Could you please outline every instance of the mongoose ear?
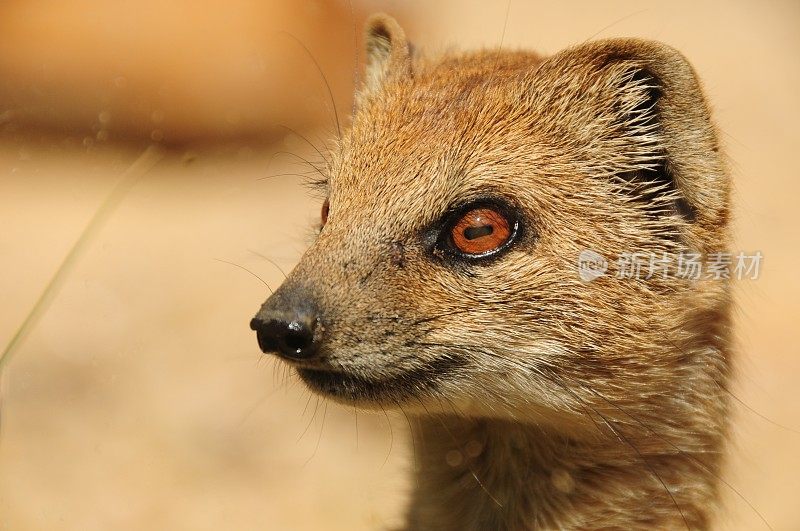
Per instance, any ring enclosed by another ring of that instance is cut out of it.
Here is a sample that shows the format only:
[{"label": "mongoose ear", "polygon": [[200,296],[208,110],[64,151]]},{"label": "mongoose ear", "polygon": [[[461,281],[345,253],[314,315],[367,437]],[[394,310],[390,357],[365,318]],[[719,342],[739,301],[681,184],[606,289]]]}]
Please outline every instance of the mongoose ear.
[{"label": "mongoose ear", "polygon": [[541,64],[538,79],[549,79],[549,104],[583,111],[566,113],[573,117],[573,130],[581,129],[593,138],[583,137],[595,146],[605,143],[597,152],[616,154],[602,161],[632,190],[643,191],[640,199],[653,203],[653,210],[663,214],[669,208],[690,223],[690,230],[708,244],[716,235],[723,234],[728,217],[728,200],[730,184],[709,109],[696,74],[684,56],[674,49],[657,42],[632,39],[614,39],[584,44],[561,52]]},{"label": "mongoose ear", "polygon": [[384,14],[375,14],[370,17],[366,25],[366,51],[367,59],[364,89],[367,92],[372,92],[380,88],[382,84],[391,78],[397,78],[411,75],[411,49],[403,30],[393,18]]}]

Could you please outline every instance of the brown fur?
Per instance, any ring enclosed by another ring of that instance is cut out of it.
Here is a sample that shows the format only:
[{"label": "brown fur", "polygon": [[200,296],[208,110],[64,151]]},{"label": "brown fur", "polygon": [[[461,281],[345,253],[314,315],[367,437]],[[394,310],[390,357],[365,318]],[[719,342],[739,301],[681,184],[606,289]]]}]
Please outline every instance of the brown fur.
[{"label": "brown fur", "polygon": [[[578,278],[576,262],[581,250],[592,249],[612,261],[623,253],[724,252],[727,240],[729,182],[705,101],[693,70],[678,52],[662,44],[638,40],[607,40],[580,45],[547,58],[528,52],[485,51],[426,59],[412,52],[401,29],[388,17],[378,16],[369,24],[367,77],[350,130],[342,137],[328,169],[329,221],[286,282],[262,308],[259,316],[311,299],[323,326],[321,356],[296,364],[309,387],[338,401],[359,406],[401,408],[412,417],[417,469],[407,528],[430,530],[569,528],[573,529],[708,528],[713,514],[725,437],[728,406],[730,296],[727,281],[671,278],[620,279],[610,274],[587,283]],[[489,194],[505,198],[521,212],[524,229],[518,242],[497,260],[475,265],[452,263],[432,250],[428,235],[451,206]],[[321,382],[305,369],[332,371],[333,378]],[[670,182],[652,180],[657,173]]]}]

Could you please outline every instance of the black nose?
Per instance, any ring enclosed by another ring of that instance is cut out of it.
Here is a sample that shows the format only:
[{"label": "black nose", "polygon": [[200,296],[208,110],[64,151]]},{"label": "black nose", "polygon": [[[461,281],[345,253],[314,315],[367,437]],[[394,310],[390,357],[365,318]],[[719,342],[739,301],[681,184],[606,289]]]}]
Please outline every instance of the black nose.
[{"label": "black nose", "polygon": [[250,321],[250,328],[256,332],[259,346],[264,353],[273,352],[287,358],[295,360],[308,359],[316,355],[319,345],[319,335],[318,324],[315,318],[306,316],[276,317],[265,317],[257,316]]}]

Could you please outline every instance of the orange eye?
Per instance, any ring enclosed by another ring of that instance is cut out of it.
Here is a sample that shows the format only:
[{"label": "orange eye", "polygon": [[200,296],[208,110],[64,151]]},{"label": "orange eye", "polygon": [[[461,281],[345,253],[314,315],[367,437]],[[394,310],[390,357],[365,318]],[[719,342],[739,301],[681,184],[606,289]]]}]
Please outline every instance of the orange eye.
[{"label": "orange eye", "polygon": [[487,254],[497,250],[509,241],[513,234],[512,225],[504,215],[497,211],[490,208],[483,207],[474,209],[467,212],[458,220],[451,230],[452,241],[457,250],[464,254],[477,256]]},{"label": "orange eye", "polygon": [[330,206],[329,201],[330,200],[326,198],[323,203],[322,205],[321,212],[321,224],[322,226],[326,225],[328,218]]}]

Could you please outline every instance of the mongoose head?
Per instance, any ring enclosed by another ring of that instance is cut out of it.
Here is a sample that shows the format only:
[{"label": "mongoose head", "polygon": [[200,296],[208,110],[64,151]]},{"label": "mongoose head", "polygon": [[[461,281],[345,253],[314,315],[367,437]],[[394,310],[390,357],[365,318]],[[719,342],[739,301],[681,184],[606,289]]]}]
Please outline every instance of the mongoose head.
[{"label": "mongoose head", "polygon": [[[678,277],[673,270],[680,253],[708,254],[725,249],[728,212],[728,183],[705,102],[693,70],[678,52],[662,44],[638,40],[608,40],[583,44],[547,58],[524,52],[491,51],[426,59],[413,51],[396,21],[376,15],[367,27],[368,64],[353,123],[330,156],[322,227],[317,238],[279,289],[265,302],[252,322],[262,349],[282,356],[312,390],[342,403],[531,420],[571,429],[585,426],[585,407],[609,411],[611,402],[649,410],[649,414],[673,414],[700,392],[696,375],[710,365],[725,370],[719,343],[727,299],[726,282]],[[647,261],[638,279],[622,275],[616,261],[627,253],[673,259],[671,271],[648,275]],[[606,273],[591,280],[579,274],[579,256],[588,249],[609,261]]]}]

